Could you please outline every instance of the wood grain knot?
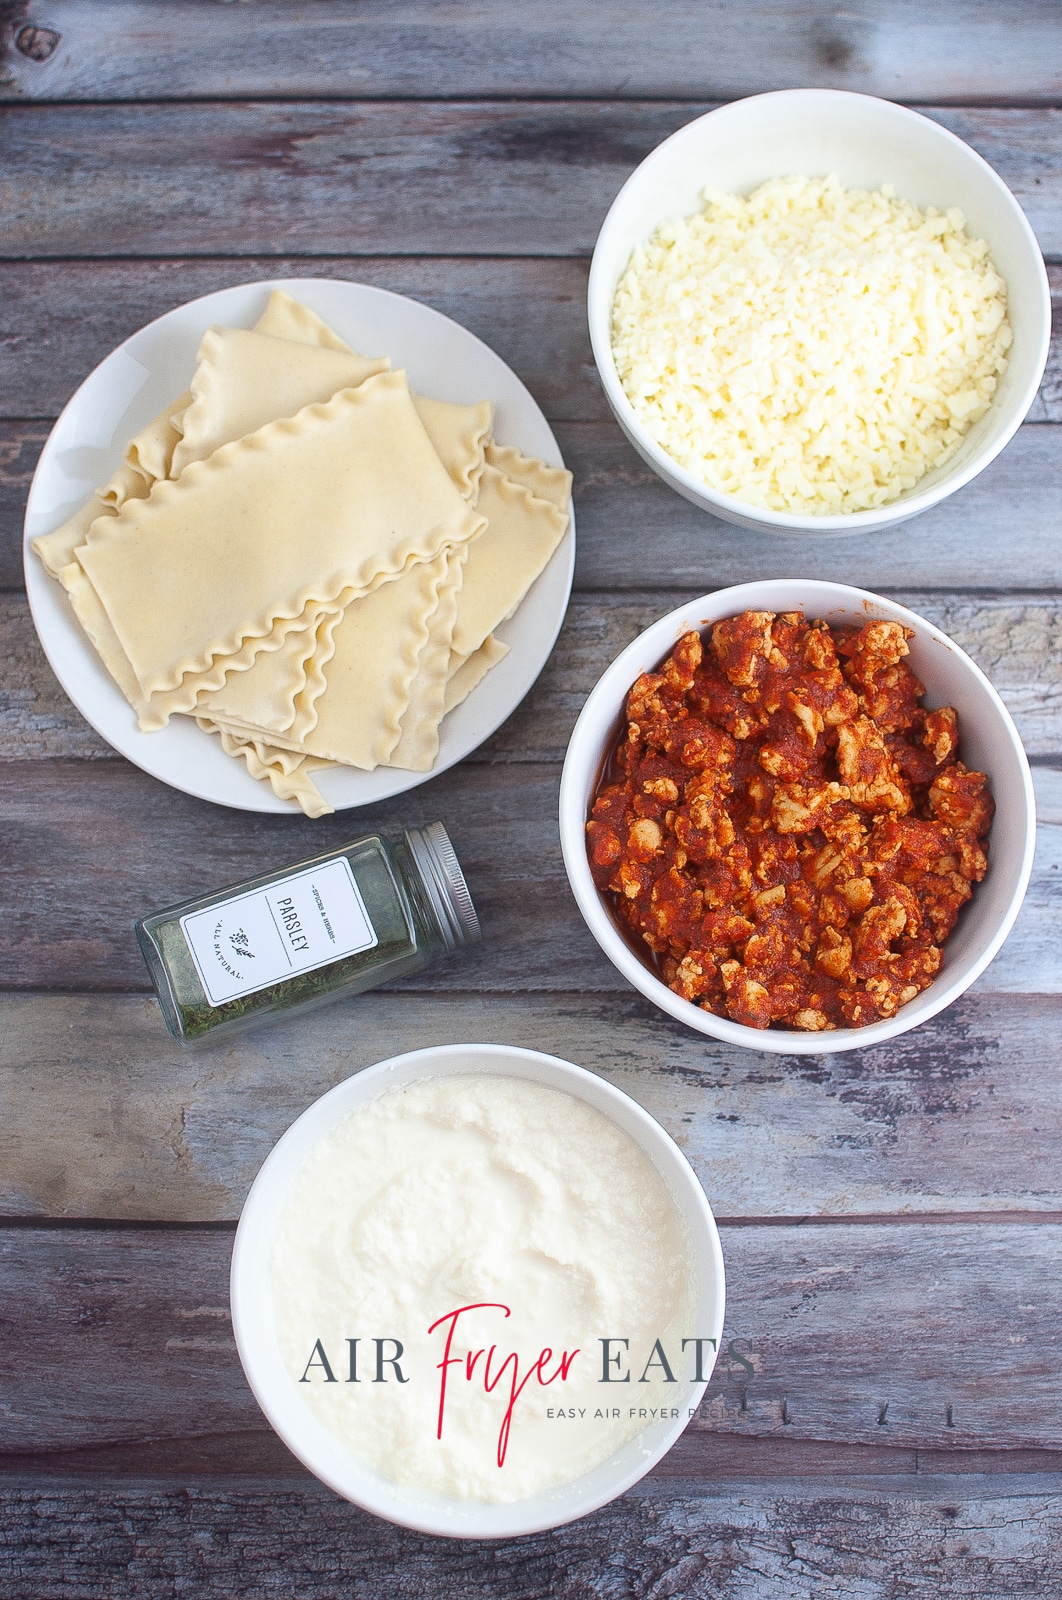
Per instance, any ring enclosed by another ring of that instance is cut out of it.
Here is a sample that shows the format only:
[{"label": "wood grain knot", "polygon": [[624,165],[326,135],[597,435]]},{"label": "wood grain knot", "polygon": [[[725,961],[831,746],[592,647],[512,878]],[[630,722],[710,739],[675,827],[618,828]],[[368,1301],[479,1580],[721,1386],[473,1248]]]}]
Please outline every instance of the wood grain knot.
[{"label": "wood grain knot", "polygon": [[29,60],[40,63],[49,59],[56,49],[62,36],[54,30],[29,24],[21,28],[16,35],[15,40],[16,49]]}]

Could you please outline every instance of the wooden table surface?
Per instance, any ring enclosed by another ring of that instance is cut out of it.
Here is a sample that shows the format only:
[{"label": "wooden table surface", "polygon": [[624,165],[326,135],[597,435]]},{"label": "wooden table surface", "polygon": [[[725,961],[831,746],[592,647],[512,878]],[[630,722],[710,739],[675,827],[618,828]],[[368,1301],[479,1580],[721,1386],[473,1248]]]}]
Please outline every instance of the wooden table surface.
[{"label": "wooden table surface", "polygon": [[[914,103],[966,139],[998,169],[1026,209],[1050,264],[1062,259],[1062,14],[1055,0],[864,0],[849,10],[811,0],[524,1],[283,0],[3,0],[0,15],[0,837],[0,1595],[34,1600],[142,1597],[556,1597],[560,1599],[1037,1596],[1062,1593],[1062,1274],[1062,970],[1058,933],[1062,894],[1062,359],[1056,349],[1031,418],[988,471],[938,509],[889,534],[799,545],[737,531],[696,511],[656,481],[620,438],[597,385],[583,319],[588,256],[605,210],[630,169],[664,136],[715,102],[780,86],[842,86]],[[289,275],[348,277],[408,293],[449,313],[499,350],[541,402],[575,474],[580,548],[569,620],[539,684],[502,730],[462,766],[391,804],[318,822],[228,812],[172,792],[115,756],[66,701],[38,648],[21,585],[21,509],[38,449],[74,387],[119,340],[177,303],[231,283]],[[701,1416],[662,1465],[619,1503],[554,1533],[491,1546],[422,1539],[354,1510],[305,1474],[264,1423],[239,1368],[227,1314],[227,1267],[235,1219],[255,1171],[281,1130],[319,1094],[362,1064],[434,1041],[530,1043],[600,1071],[656,1114],[691,1157],[724,1229],[729,1341]],[[606,664],[644,625],[685,598],[737,580],[795,572],[852,582],[895,596],[945,627],[987,670],[1013,711],[1034,764],[1042,822],[1030,894],[1008,946],[966,997],[919,1030],[873,1049],[815,1059],[735,1051],[674,1025],[626,988],[584,929],[563,875],[555,818],[559,765],[578,706]],[[138,913],[340,842],[369,823],[440,818],[450,827],[486,925],[481,948],[390,990],[191,1055],[168,1043],[130,929]]]}]

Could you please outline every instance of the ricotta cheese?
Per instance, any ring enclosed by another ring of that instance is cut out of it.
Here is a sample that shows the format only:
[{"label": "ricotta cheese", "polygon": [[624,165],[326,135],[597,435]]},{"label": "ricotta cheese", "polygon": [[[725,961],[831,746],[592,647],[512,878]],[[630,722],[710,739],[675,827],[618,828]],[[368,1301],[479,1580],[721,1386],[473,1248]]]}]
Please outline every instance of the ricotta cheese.
[{"label": "ricotta cheese", "polygon": [[962,211],[922,211],[883,185],[879,191],[845,190],[834,175],[821,180],[797,176],[767,181],[747,197],[707,189],[702,213],[663,225],[647,243],[636,248],[615,293],[611,337],[619,376],[637,416],[654,440],[685,469],[715,490],[772,510],[824,515],[868,510],[894,500],[954,454],[969,428],[989,409],[1012,337],[1006,314],[1006,284],[992,266],[986,242],[968,236]]},{"label": "ricotta cheese", "polygon": [[277,1337],[292,1381],[317,1418],[366,1465],[393,1482],[484,1503],[512,1501],[575,1479],[603,1461],[665,1409],[686,1405],[695,1368],[691,1261],[684,1221],[654,1166],[627,1134],[586,1102],[526,1080],[496,1076],[445,1076],[389,1091],[352,1113],[315,1147],[289,1191],[272,1253],[271,1282]]}]

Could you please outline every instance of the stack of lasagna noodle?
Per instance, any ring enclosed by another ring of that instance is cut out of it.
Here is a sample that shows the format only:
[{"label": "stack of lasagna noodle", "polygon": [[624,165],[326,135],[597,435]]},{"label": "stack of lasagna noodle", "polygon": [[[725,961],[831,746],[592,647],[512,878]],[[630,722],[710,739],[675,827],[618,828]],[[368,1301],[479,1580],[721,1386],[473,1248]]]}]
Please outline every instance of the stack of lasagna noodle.
[{"label": "stack of lasagna noodle", "polygon": [[514,611],[557,547],[567,528],[571,475],[492,441],[492,403],[467,406],[417,396],[387,359],[358,356],[309,309],[276,290],[253,331],[215,327],[204,334],[191,387],[129,443],[115,476],[68,523],[33,542],[38,556],[66,590],[79,621],[146,732],[161,729],[174,714],[190,715],[279,795],[317,816],[330,810],[310,774],[335,763],[370,770],[382,764],[428,772],[438,757],[440,722],[508,651],[494,631]]}]

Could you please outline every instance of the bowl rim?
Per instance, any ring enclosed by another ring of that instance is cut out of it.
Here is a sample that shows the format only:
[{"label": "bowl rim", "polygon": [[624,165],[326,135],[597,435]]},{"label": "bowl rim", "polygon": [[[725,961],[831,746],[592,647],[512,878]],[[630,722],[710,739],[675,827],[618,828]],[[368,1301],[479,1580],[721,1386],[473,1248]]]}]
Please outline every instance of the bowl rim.
[{"label": "bowl rim", "polygon": [[[562,771],[559,800],[559,823],[562,853],[570,887],[589,930],[609,960],[646,999],[684,1025],[739,1047],[775,1054],[816,1055],[866,1048],[920,1026],[956,1000],[974,983],[1002,947],[1020,911],[1031,874],[1036,835],[1035,796],[1027,757],[1011,714],[985,674],[959,646],[931,622],[898,603],[860,588],[825,579],[761,579],[717,590],[679,606],[643,630],[606,669],[587,698],[569,740]],[[773,1029],[757,1030],[708,1012],[675,993],[645,965],[619,932],[604,898],[592,880],[585,843],[586,807],[583,794],[590,765],[599,771],[601,754],[597,741],[591,746],[591,728],[603,703],[610,708],[613,727],[620,716],[627,693],[641,671],[654,669],[642,664],[650,641],[654,644],[653,663],[663,661],[693,614],[703,612],[710,619],[693,625],[701,632],[713,622],[749,609],[808,610],[797,596],[811,586],[827,598],[813,602],[825,608],[829,600],[865,616],[871,606],[886,620],[899,620],[929,641],[940,643],[961,663],[1000,719],[1019,775],[1025,803],[1023,848],[1020,867],[1003,917],[968,971],[947,980],[941,976],[893,1016],[865,1026],[814,1033]],[[795,592],[791,606],[777,601],[778,590],[789,587]],[[757,598],[769,590],[774,598],[757,606]]]},{"label": "bowl rim", "polygon": [[[879,96],[838,89],[797,88],[741,97],[691,120],[661,142],[637,166],[614,197],[597,236],[591,262],[587,293],[587,317],[594,360],[607,400],[619,424],[642,455],[670,485],[695,504],[774,534],[855,534],[893,525],[932,507],[969,483],[1004,449],[1026,417],[1039,389],[1049,351],[1051,328],[1050,292],[1045,262],[1032,226],[1014,195],[993,167],[960,137],[922,113]],[[618,230],[617,212],[631,189],[641,186],[657,167],[665,167],[681,144],[696,137],[693,131],[709,121],[741,115],[753,104],[783,101],[798,110],[817,104],[873,103],[911,125],[917,125],[926,138],[962,150],[964,157],[990,179],[1028,252],[1038,280],[1039,353],[1029,382],[1007,403],[1011,414],[996,439],[976,449],[962,467],[929,490],[909,492],[883,506],[859,512],[813,517],[762,507],[714,489],[686,469],[656,443],[640,421],[620,381],[613,356],[610,325],[614,284],[607,281],[606,252],[612,253],[612,234]]]},{"label": "bowl rim", "polygon": [[[343,1476],[342,1462],[323,1463],[306,1439],[324,1428],[296,1396],[274,1387],[276,1352],[272,1320],[255,1316],[255,1304],[272,1297],[261,1281],[261,1253],[271,1249],[277,1215],[296,1172],[313,1146],[349,1112],[399,1084],[450,1075],[516,1077],[574,1095],[616,1123],[649,1159],[671,1192],[681,1189],[697,1219],[704,1258],[709,1264],[696,1293],[714,1297],[714,1351],[705,1383],[686,1385],[690,1404],[700,1404],[717,1360],[725,1315],[725,1272],[718,1229],[710,1203],[689,1160],[664,1127],[639,1102],[601,1076],[559,1057],[524,1047],[480,1042],[430,1046],[391,1057],[359,1070],[313,1101],[286,1129],[262,1163],[243,1204],[233,1246],[230,1271],[230,1300],[233,1331],[244,1375],[263,1413],[287,1446],[312,1473],[346,1500],[399,1526],[449,1538],[507,1538],[545,1531],[587,1515],[631,1488],[667,1453],[690,1422],[687,1416],[671,1422],[637,1460],[594,1493],[573,1497],[572,1491],[587,1478],[603,1473],[612,1456],[583,1477],[513,1502],[456,1501],[392,1484],[333,1443],[333,1456],[345,1456],[359,1482]],[[422,1503],[419,1511],[402,1504],[403,1494]],[[453,1508],[462,1513],[462,1526],[455,1526]],[[289,1427],[292,1414],[306,1429]]]}]

